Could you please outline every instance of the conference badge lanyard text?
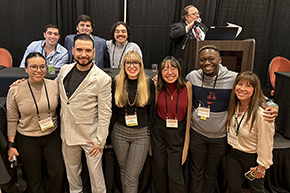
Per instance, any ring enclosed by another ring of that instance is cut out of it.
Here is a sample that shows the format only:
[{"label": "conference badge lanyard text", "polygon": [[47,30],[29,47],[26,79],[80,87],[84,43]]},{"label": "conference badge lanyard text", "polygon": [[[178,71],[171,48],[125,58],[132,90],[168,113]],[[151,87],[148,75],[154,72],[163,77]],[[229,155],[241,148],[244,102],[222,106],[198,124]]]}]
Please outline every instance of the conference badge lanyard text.
[{"label": "conference badge lanyard text", "polygon": [[44,131],[50,128],[53,128],[54,126],[50,113],[50,104],[47,91],[46,85],[44,79],[43,82],[46,94],[48,105],[48,111],[49,117],[46,118],[41,120],[40,118],[38,106],[36,101],[32,90],[28,79],[27,81],[28,85],[31,92],[31,94],[33,98],[35,105],[39,121],[38,122],[40,126],[42,132],[43,131]]},{"label": "conference badge lanyard text", "polygon": [[134,115],[128,115],[127,113],[127,109],[125,109],[125,121],[127,126],[138,126],[137,111],[135,107],[135,110]]},{"label": "conference badge lanyard text", "polygon": [[227,137],[228,143],[229,144],[234,147],[237,147],[238,145],[238,135],[240,127],[246,113],[247,112],[244,112],[239,122],[237,117],[238,115],[236,111],[235,118],[235,122],[234,126],[235,132],[231,132],[229,126],[228,129],[228,133]]},{"label": "conference badge lanyard text", "polygon": [[169,128],[178,128],[178,122],[177,115],[178,105],[179,93],[179,89],[177,92],[177,97],[176,108],[175,115],[175,119],[169,119],[168,115],[168,111],[167,102],[166,90],[165,91],[166,110],[166,127]]},{"label": "conference badge lanyard text", "polygon": [[[200,98],[198,110],[198,116],[200,116],[200,119],[205,120],[210,117],[210,106],[209,104],[207,108],[205,107],[201,107],[201,98],[203,89],[204,73],[203,74],[201,89],[200,95],[199,99]],[[217,73],[214,84],[213,89],[214,90],[215,88],[218,76],[218,75]],[[211,101],[212,103],[212,98]]]}]

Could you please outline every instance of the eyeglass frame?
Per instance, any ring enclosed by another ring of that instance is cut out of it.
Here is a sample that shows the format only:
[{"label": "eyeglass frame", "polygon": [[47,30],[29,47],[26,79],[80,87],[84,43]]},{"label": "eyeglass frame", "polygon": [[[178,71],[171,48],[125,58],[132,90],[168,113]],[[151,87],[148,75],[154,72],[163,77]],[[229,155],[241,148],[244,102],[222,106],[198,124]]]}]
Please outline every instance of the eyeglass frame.
[{"label": "eyeglass frame", "polygon": [[[39,66],[35,65],[29,65],[28,68],[29,68],[33,71],[35,72],[39,69],[41,69],[39,70],[43,72],[47,70],[47,65],[43,65]],[[33,68],[37,68],[35,70],[31,69]]]},{"label": "eyeglass frame", "polygon": [[138,62],[125,62],[125,66],[130,67],[133,65],[133,67],[138,67],[138,64],[140,67],[140,63]]}]

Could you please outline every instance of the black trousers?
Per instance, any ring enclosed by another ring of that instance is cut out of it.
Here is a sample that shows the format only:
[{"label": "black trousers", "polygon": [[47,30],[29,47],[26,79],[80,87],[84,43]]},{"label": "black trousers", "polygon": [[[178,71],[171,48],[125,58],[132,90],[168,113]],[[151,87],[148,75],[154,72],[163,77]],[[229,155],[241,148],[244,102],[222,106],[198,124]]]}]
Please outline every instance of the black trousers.
[{"label": "black trousers", "polygon": [[228,149],[227,139],[226,137],[222,138],[209,138],[202,135],[197,132],[191,128],[190,147],[190,182],[189,180],[190,187],[190,193],[210,193],[214,192],[216,184],[219,166]]},{"label": "black trousers", "polygon": [[[28,183],[28,189],[30,193],[63,193],[64,166],[61,150],[61,142],[59,130],[58,129],[48,135],[40,137],[33,137],[25,136],[19,133],[17,133],[16,137],[17,149],[19,153],[19,157],[23,164],[24,174]],[[46,184],[44,188],[43,180],[43,176],[47,176]],[[46,171],[42,167],[45,163]]]},{"label": "black trousers", "polygon": [[182,153],[185,135],[185,120],[178,123],[178,128],[166,128],[166,122],[157,116],[156,121],[154,128],[152,132],[151,144],[152,148],[152,170],[154,186],[157,193],[187,193],[183,175],[181,162],[182,160]]},{"label": "black trousers", "polygon": [[[257,157],[257,154],[254,154],[246,153],[236,149],[230,149],[230,150],[226,156],[226,174],[228,185],[228,187],[229,193],[241,193],[243,192],[241,188],[241,186],[245,178],[244,175],[246,172],[250,170],[250,167],[254,167],[258,165],[256,161]],[[246,178],[248,182],[249,189],[251,193],[263,193],[265,192],[264,187],[264,179],[256,179],[252,181],[251,181]]]}]

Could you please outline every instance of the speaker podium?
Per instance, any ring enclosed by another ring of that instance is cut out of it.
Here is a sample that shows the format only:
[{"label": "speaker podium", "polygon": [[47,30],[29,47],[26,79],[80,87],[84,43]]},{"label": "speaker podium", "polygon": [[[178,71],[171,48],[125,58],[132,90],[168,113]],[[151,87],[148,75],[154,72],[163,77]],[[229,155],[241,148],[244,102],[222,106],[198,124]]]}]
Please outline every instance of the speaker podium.
[{"label": "speaker podium", "polygon": [[222,64],[227,67],[231,70],[238,72],[249,71],[253,71],[254,60],[255,48],[255,39],[237,40],[209,40],[201,41],[194,38],[188,41],[185,49],[184,60],[184,64],[187,64],[187,72],[186,74],[193,70],[201,68],[200,67],[198,54],[198,50],[205,45],[213,45],[219,48],[221,54],[222,60]]}]

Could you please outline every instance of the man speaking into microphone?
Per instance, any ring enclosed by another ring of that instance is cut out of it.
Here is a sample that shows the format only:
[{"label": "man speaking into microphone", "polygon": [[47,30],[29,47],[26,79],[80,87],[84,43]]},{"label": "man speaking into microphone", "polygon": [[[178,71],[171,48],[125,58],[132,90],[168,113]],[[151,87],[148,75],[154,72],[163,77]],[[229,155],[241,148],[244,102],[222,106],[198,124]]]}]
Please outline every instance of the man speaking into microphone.
[{"label": "man speaking into microphone", "polygon": [[182,69],[182,73],[185,75],[187,71],[187,65],[183,63],[184,55],[184,49],[186,45],[188,39],[196,38],[196,39],[200,40],[204,40],[207,29],[207,27],[202,23],[201,22],[200,13],[197,8],[192,5],[187,5],[182,12],[181,17],[183,21],[184,22],[180,22],[172,24],[171,27],[170,37],[173,42],[172,48],[171,51],[171,55],[175,57],[179,62],[181,65]]}]

